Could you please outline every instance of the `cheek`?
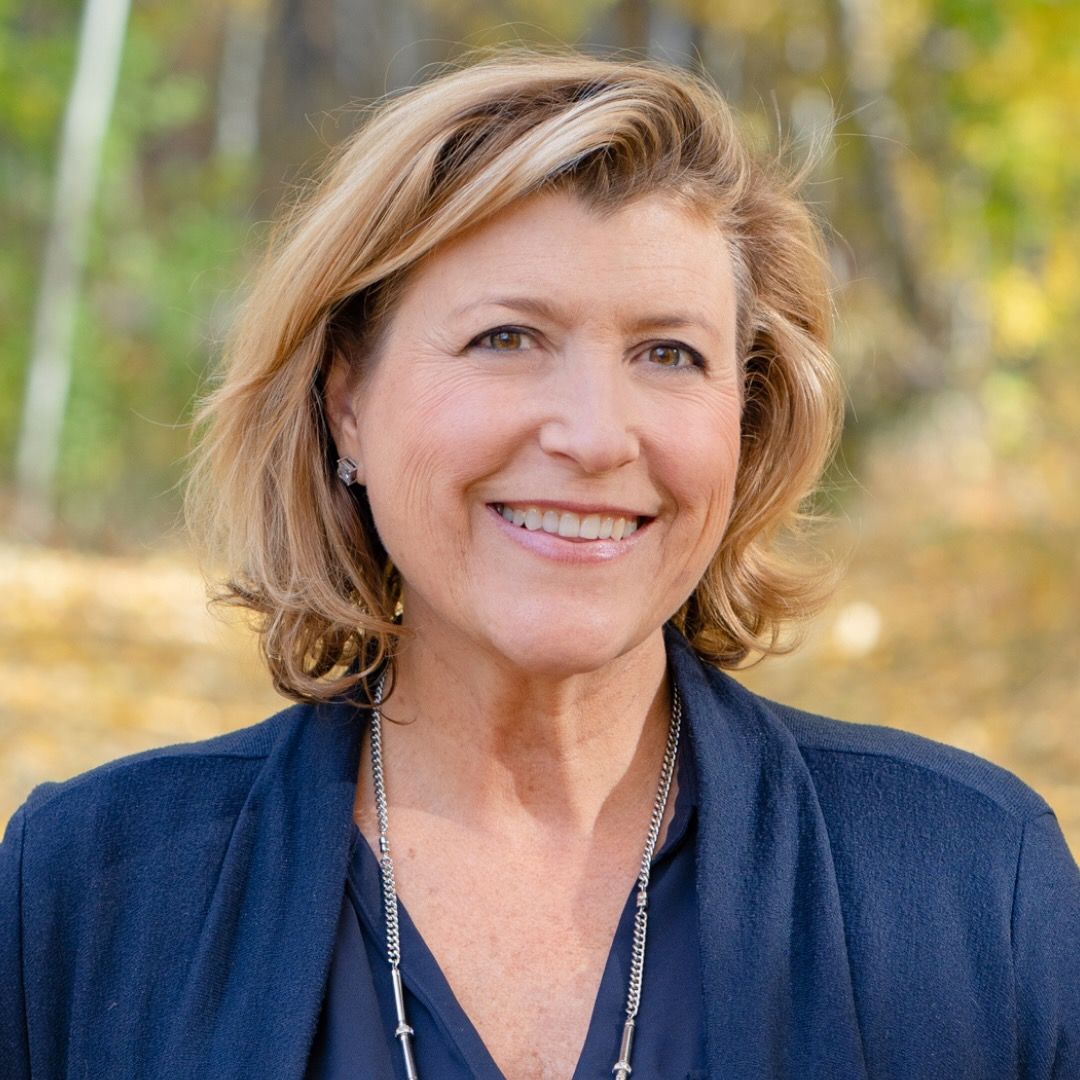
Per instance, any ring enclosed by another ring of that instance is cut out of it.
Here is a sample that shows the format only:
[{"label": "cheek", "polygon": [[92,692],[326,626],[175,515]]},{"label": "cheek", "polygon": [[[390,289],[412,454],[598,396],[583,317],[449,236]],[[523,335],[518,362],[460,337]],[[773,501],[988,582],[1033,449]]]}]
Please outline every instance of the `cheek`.
[{"label": "cheek", "polygon": [[722,516],[725,520],[730,505],[740,461],[741,437],[740,426],[741,414],[736,401],[720,402],[695,416],[685,415],[675,429],[668,433],[664,449],[674,496],[681,507],[695,515]]},{"label": "cheek", "polygon": [[416,377],[397,382],[392,393],[373,395],[363,415],[369,434],[364,446],[368,483],[368,494],[377,526],[388,548],[396,537],[414,535],[432,537],[442,526],[453,523],[460,528],[467,507],[461,496],[468,486],[506,462],[507,436],[499,429],[506,426],[505,411],[493,408],[489,395],[479,392],[475,383],[460,378],[431,375],[421,363],[416,364]]},{"label": "cheek", "polygon": [[677,509],[676,526],[666,539],[663,560],[676,571],[673,587],[682,600],[690,595],[708,569],[722,544],[730,520],[735,484],[740,458],[740,440],[737,425],[726,423],[719,428],[706,425],[699,429],[684,428],[684,438],[679,440],[677,486],[672,492]]}]

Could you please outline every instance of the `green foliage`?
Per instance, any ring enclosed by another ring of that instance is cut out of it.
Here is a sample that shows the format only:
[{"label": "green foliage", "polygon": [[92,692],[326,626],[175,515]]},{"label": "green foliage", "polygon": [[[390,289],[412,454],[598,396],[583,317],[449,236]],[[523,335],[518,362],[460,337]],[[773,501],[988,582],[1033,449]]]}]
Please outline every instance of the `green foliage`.
[{"label": "green foliage", "polygon": [[[213,103],[206,72],[188,59],[194,27],[187,11],[160,3],[135,6],[125,46],[122,74],[104,158],[100,192],[76,336],[73,379],[63,438],[58,493],[73,538],[108,542],[161,532],[175,517],[177,466],[189,443],[184,421],[195,387],[206,366],[224,295],[235,286],[247,223],[245,201],[252,178],[245,170],[218,164],[207,152]],[[1,40],[18,63],[0,85],[4,131],[5,215],[15,222],[0,257],[4,324],[11,327],[0,348],[0,468],[10,474],[40,265],[40,251],[48,221],[56,146],[65,97],[73,73],[77,11],[57,11],[48,20],[38,11],[37,26],[19,49],[20,30],[8,25]]]},{"label": "green foliage", "polygon": [[[1056,439],[1080,425],[1076,348],[1080,335],[1080,151],[1080,4],[1050,0],[878,0],[876,17],[854,26],[840,0],[785,5],[766,0],[652,0],[625,1],[489,0],[474,6],[450,0],[416,0],[410,39],[425,45],[415,64],[446,58],[459,46],[504,40],[567,41],[643,49],[634,34],[663,18],[685,30],[686,60],[705,64],[767,143],[780,123],[800,147],[835,116],[835,154],[817,170],[806,192],[835,229],[834,254],[840,277],[838,345],[854,405],[853,454],[928,399],[958,394],[978,409],[987,453],[1030,466],[1046,459],[1080,482]],[[299,162],[318,160],[327,93],[344,103],[355,91],[342,72],[366,69],[378,85],[402,46],[383,24],[387,55],[342,56],[331,8],[308,0],[270,14],[267,61],[261,79],[264,156],[251,163],[221,161],[213,146],[226,21],[225,1],[196,8],[148,0],[133,7],[117,100],[106,150],[77,337],[74,379],[62,446],[61,511],[70,537],[95,543],[156,534],[172,521],[191,401],[214,356],[253,249],[252,225],[271,210]],[[4,241],[0,251],[0,489],[11,473],[61,118],[72,75],[79,6],[74,0],[0,0],[0,175]],[[384,10],[341,0],[340,11],[389,19]]]}]

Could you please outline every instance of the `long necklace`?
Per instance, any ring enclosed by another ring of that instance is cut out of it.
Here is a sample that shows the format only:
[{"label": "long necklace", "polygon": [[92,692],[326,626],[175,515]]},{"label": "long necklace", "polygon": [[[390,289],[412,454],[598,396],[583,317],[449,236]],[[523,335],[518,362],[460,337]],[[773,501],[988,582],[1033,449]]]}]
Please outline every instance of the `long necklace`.
[{"label": "long necklace", "polygon": [[[667,805],[680,737],[682,708],[678,688],[672,685],[672,707],[667,741],[656,795],[638,875],[630,970],[623,1028],[618,1059],[612,1069],[616,1080],[630,1080],[633,1037],[641,998],[647,925],[647,895],[652,859]],[[397,1022],[393,1037],[400,1042],[407,1080],[419,1080],[412,1045],[414,1030],[407,1022],[400,964],[401,953],[397,894],[388,833],[388,813],[382,759],[381,719],[380,712],[386,675],[385,670],[376,687],[371,720],[371,757],[379,836],[380,865],[386,930],[387,957],[390,965]]]}]

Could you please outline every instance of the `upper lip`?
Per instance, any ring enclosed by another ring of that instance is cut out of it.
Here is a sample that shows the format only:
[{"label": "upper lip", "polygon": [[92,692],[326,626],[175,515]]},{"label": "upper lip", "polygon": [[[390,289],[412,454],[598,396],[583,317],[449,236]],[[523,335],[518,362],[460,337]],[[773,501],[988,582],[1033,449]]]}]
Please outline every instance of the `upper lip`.
[{"label": "upper lip", "polygon": [[507,506],[518,508],[534,507],[539,510],[549,510],[575,513],[580,516],[596,515],[610,517],[635,518],[650,518],[654,515],[632,508],[617,506],[580,503],[568,501],[556,501],[541,499],[516,499],[508,498],[493,501],[492,505]]}]

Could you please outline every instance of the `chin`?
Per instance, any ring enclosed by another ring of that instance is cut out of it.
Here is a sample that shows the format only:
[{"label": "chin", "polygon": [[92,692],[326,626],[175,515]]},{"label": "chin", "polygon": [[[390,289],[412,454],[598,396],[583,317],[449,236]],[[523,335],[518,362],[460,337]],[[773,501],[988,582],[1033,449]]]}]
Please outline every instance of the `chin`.
[{"label": "chin", "polygon": [[486,635],[490,648],[521,672],[540,677],[563,677],[597,671],[631,651],[650,635],[648,629],[599,615],[584,616],[579,612],[560,616],[550,611],[514,612],[518,617],[510,621],[504,618],[489,626]]}]

